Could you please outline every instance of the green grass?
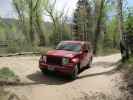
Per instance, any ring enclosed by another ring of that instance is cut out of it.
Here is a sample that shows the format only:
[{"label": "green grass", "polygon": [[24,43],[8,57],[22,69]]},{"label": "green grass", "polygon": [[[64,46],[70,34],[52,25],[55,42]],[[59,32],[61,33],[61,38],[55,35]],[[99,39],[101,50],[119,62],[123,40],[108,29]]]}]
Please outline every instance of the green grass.
[{"label": "green grass", "polygon": [[124,72],[125,75],[123,76],[126,77],[127,80],[129,77],[133,77],[132,74],[133,76],[133,57],[130,57],[127,61],[123,62],[121,62],[121,65],[120,63],[117,69],[123,72]]},{"label": "green grass", "polygon": [[129,60],[125,62],[125,67],[128,71],[128,73],[129,75],[133,73],[133,57],[129,57],[131,58]]},{"label": "green grass", "polygon": [[17,77],[13,71],[8,68],[5,67],[5,68],[0,69],[0,79],[5,79],[16,78]]},{"label": "green grass", "polygon": [[131,58],[125,63],[132,64],[133,66],[133,57],[129,57]]},{"label": "green grass", "polygon": [[[0,82],[5,81],[9,82],[7,81],[11,82],[9,81],[13,82],[17,82],[16,78],[17,79],[18,78],[13,71],[6,67],[1,69],[0,70]],[[10,91],[5,90],[5,87],[0,86],[0,100],[24,100],[22,99],[21,99],[15,94]],[[26,100],[28,99],[23,99]]]}]

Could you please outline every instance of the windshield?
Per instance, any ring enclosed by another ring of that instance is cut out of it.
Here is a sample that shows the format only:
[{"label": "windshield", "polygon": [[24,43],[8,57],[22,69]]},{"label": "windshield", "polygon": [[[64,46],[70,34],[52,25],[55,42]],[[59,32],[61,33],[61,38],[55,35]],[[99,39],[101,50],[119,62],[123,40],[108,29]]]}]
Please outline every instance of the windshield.
[{"label": "windshield", "polygon": [[81,49],[81,45],[80,44],[72,43],[61,43],[57,46],[56,50],[65,50],[70,51],[79,52]]}]

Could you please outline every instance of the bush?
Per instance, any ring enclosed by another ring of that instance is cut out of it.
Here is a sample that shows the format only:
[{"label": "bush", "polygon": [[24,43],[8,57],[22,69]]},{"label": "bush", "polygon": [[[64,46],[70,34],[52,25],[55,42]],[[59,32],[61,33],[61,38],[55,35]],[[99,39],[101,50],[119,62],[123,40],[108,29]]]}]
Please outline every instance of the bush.
[{"label": "bush", "polygon": [[17,77],[13,71],[8,68],[5,67],[5,68],[0,69],[0,79],[4,79],[15,78]]},{"label": "bush", "polygon": [[132,57],[130,58],[129,59],[129,60],[125,62],[125,65],[127,66],[125,66],[128,71],[129,76],[131,74],[133,74],[133,57]]}]

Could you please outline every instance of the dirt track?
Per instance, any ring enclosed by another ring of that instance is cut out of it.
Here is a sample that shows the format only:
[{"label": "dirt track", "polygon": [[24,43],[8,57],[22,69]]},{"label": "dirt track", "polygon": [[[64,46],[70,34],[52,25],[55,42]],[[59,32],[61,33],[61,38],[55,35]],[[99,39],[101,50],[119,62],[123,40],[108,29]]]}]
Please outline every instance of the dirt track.
[{"label": "dirt track", "polygon": [[116,64],[120,59],[120,54],[114,54],[114,55],[102,57],[98,57],[94,58],[93,64],[91,68],[83,72],[79,75],[77,80],[73,81],[69,81],[68,79],[53,75],[42,75],[38,67],[38,61],[39,57],[35,56],[29,57],[30,56],[24,57],[8,57],[0,58],[0,67],[9,67],[15,71],[18,76],[24,81],[28,83],[27,85],[23,86],[9,87],[10,90],[20,95],[21,96],[25,96],[29,99],[27,100],[75,100],[83,98],[84,95],[89,95],[97,93],[102,93],[108,95],[112,95],[118,97],[122,94],[121,93],[118,86],[117,87],[118,83],[122,81],[122,73],[118,72],[116,72],[113,70],[117,67]]}]

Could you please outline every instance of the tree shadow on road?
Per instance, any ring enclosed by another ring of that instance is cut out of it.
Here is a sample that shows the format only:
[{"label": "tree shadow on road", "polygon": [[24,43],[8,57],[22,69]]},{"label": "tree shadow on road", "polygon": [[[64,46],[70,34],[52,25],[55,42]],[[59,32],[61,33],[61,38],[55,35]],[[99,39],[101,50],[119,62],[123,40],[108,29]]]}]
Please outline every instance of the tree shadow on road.
[{"label": "tree shadow on road", "polygon": [[119,67],[121,63],[121,60],[120,60],[116,62],[97,62],[93,63],[92,67],[93,66],[102,66],[104,68],[108,68],[113,66],[117,66],[115,67],[114,68],[107,71],[100,72],[96,73],[88,74],[81,76],[78,77],[78,79],[83,79],[84,78],[96,76],[103,75],[109,75],[113,74],[118,71],[119,71]]},{"label": "tree shadow on road", "polygon": [[[37,85],[42,85],[40,84],[44,85],[42,84],[47,85],[59,85],[66,84],[74,81],[72,80],[66,76],[64,76],[57,74],[53,73],[49,73],[44,75],[45,74],[41,73],[41,71],[37,71],[37,72],[30,74],[25,77],[30,80],[32,81],[16,82],[17,83],[5,81],[6,82],[0,82],[0,85],[4,86],[3,85],[9,86],[7,85],[12,86],[22,86]],[[104,72],[92,73],[86,73],[81,76],[80,74],[77,78],[77,80],[79,80],[85,78],[96,76],[103,75],[110,75],[116,73],[118,70],[119,72],[119,69],[120,61],[119,61],[115,63],[101,62],[96,62],[92,65],[95,66],[100,66],[100,64],[103,68],[104,67],[103,65],[107,65],[108,67],[117,66],[113,68],[111,68],[110,70],[102,71]],[[84,70],[81,72],[82,73]]]},{"label": "tree shadow on road", "polygon": [[111,62],[103,61],[101,62],[97,62],[93,63],[93,66],[101,66],[105,68],[111,67],[115,65],[117,65],[118,62]]},{"label": "tree shadow on road", "polygon": [[[43,84],[48,85],[58,85],[65,84],[73,81],[67,77],[63,76],[63,77],[54,73],[53,75],[53,73],[49,73],[45,75],[44,76],[41,72],[37,72],[35,73],[34,73],[30,75],[29,75],[26,77],[34,82],[33,84],[28,84],[31,85]],[[78,77],[77,80],[79,79],[83,79],[84,78],[96,76],[103,75],[108,75],[112,74],[116,72],[116,69],[113,69],[111,70],[98,73],[89,74],[81,76]]]},{"label": "tree shadow on road", "polygon": [[35,83],[38,84],[54,85],[59,85],[67,83],[72,81],[73,80],[69,80],[67,77],[63,76],[53,73],[50,72],[46,74],[44,74],[39,71],[36,71],[38,72],[29,75],[26,77]]},{"label": "tree shadow on road", "polygon": [[[28,79],[34,82],[32,83],[26,84],[29,85],[35,85],[39,84],[52,85],[60,85],[72,82],[73,80],[72,81],[69,77],[60,75],[59,74],[48,72],[50,73],[44,74],[40,72],[42,71],[38,71],[36,72],[31,74],[27,76]],[[109,63],[105,62],[104,64],[106,65],[108,64],[108,66],[113,66],[113,65],[117,66],[115,67],[114,68],[107,71],[105,71],[97,73],[90,74],[86,74],[82,76],[79,75],[77,79],[78,81],[78,79],[82,79],[84,78],[96,76],[103,75],[109,75],[114,74],[117,70],[118,72],[117,67],[118,64],[119,66],[119,62],[115,63]],[[99,64],[97,65],[103,64],[103,61],[102,63],[95,63],[95,65]],[[84,70],[81,72],[82,73]]]},{"label": "tree shadow on road", "polygon": [[117,67],[115,68],[114,68],[110,70],[97,73],[88,74],[81,76],[78,77],[78,79],[83,79],[84,78],[96,76],[103,75],[109,75],[113,74],[117,71]]}]

